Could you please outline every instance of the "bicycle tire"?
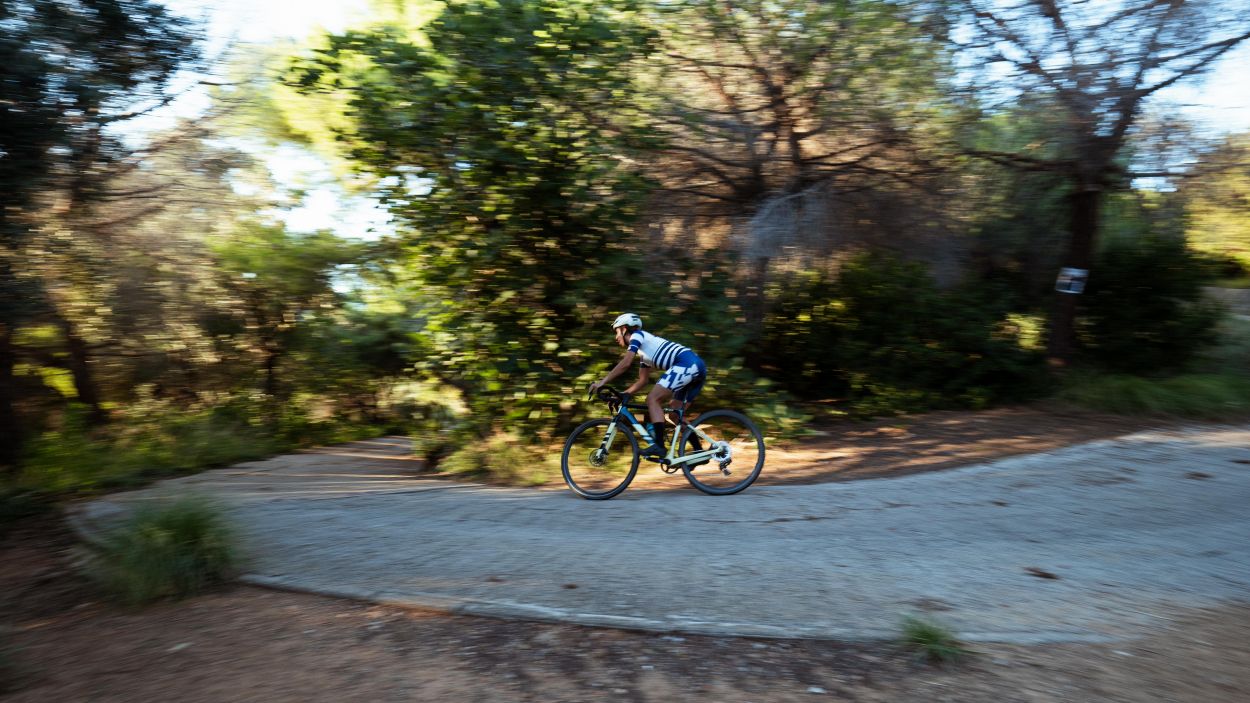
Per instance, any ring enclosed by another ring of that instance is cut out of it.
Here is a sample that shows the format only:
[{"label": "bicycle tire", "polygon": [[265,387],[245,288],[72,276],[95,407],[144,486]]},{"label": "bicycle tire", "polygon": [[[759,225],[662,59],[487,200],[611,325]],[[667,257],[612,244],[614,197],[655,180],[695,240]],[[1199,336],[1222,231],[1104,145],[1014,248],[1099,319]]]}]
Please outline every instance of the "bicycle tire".
[{"label": "bicycle tire", "polygon": [[[561,468],[565,482],[572,491],[582,497],[591,500],[605,500],[615,497],[626,489],[636,474],[640,461],[640,449],[631,429],[614,419],[600,418],[585,422],[574,429],[566,441],[561,456]],[[583,452],[592,452],[597,449],[608,427],[613,424],[619,424],[616,452],[621,452],[619,434],[627,439],[631,458],[626,468],[617,463],[610,467],[598,467],[593,464],[588,453],[584,462],[577,455]],[[587,434],[596,427],[603,428],[603,432]],[[578,441],[589,438],[591,442]],[[576,463],[571,467],[570,458]]]},{"label": "bicycle tire", "polygon": [[[740,447],[745,450],[753,449],[756,453],[753,465],[749,467],[747,474],[740,479],[729,482],[713,481],[714,476],[711,472],[700,477],[694,473],[699,466],[681,465],[684,476],[695,488],[710,495],[730,495],[740,492],[750,486],[759,477],[765,460],[765,447],[762,434],[756,425],[745,415],[736,411],[723,409],[710,411],[702,414],[690,424],[693,428],[706,424],[714,420],[723,420],[741,427],[742,435],[732,438],[734,442],[741,442]],[[688,445],[694,450],[694,443],[699,441],[693,430],[684,430],[679,450],[679,456],[686,454]],[[712,473],[718,471],[715,460],[700,463],[700,466],[710,465]],[[717,439],[716,434],[708,433],[713,440]]]}]

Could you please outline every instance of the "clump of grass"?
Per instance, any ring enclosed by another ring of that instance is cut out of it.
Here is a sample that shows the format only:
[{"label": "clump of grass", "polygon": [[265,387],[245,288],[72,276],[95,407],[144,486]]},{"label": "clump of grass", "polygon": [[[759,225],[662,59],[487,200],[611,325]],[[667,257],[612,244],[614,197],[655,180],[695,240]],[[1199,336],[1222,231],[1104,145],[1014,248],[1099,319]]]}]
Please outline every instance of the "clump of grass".
[{"label": "clump of grass", "polygon": [[60,426],[33,439],[29,444],[16,485],[28,490],[53,494],[87,492],[143,485],[162,477],[267,457],[299,447],[356,440],[381,434],[381,427],[338,418],[315,422],[300,408],[285,408],[280,417],[270,423],[264,416],[264,408],[255,404],[227,403],[211,408],[181,411],[165,403],[139,403],[116,414],[114,420],[104,428],[88,427],[81,407],[67,413]]},{"label": "clump of grass", "polygon": [[45,433],[31,442],[18,483],[24,488],[51,493],[64,493],[141,485],[159,477],[212,466],[229,464],[268,456],[283,449],[256,428],[239,423],[219,420],[202,413],[194,416],[163,418],[142,424],[116,423],[105,431],[94,432],[72,423],[61,429]]},{"label": "clump of grass", "polygon": [[441,472],[462,478],[484,480],[511,485],[525,486],[540,485],[553,479],[555,470],[551,458],[554,454],[524,445],[516,436],[509,433],[498,433],[484,440],[470,440],[461,448],[450,454],[437,465]]},{"label": "clump of grass", "polygon": [[1236,277],[1220,279],[1214,282],[1215,287],[1234,289],[1250,289],[1250,276],[1245,276],[1241,277]]},{"label": "clump of grass", "polygon": [[956,638],[952,632],[938,623],[920,617],[910,616],[903,621],[902,643],[904,647],[914,652],[925,661],[936,664],[946,664],[955,662],[971,654]]},{"label": "clump of grass", "polygon": [[202,497],[184,497],[163,505],[140,507],[123,523],[106,533],[98,543],[91,545],[92,558],[87,562],[87,574],[109,594],[127,605],[136,605],[162,598],[179,598],[189,596],[228,579],[237,566],[238,554],[233,531],[229,527],[220,508]]},{"label": "clump of grass", "polygon": [[1148,377],[1118,374],[1080,373],[1068,378],[1057,396],[1061,399],[1089,409],[1126,415],[1152,415],[1214,420],[1243,417],[1250,414],[1250,321],[1229,315],[1219,324],[1217,344],[1199,354],[1191,365],[1189,372],[1165,377]]},{"label": "clump of grass", "polygon": [[1201,419],[1217,419],[1250,414],[1250,376],[1227,373],[1209,373],[1205,374],[1188,374],[1158,379],[1121,375],[1086,375],[1071,380],[1060,393],[1060,398],[1089,409],[1127,415],[1163,415]]}]

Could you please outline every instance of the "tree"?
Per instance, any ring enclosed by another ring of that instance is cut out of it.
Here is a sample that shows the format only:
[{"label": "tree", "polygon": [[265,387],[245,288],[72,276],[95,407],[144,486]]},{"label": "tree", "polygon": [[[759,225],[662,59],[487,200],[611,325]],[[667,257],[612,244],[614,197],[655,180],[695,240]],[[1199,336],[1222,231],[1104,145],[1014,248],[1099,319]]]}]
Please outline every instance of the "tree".
[{"label": "tree", "polygon": [[909,174],[896,166],[915,148],[899,120],[909,109],[915,109],[936,87],[935,49],[894,4],[869,0],[817,2],[811,0],[741,1],[690,0],[657,5],[657,14],[664,22],[663,55],[653,88],[658,97],[649,111],[669,137],[663,149],[670,155],[667,191],[727,205],[729,215],[749,213],[766,198],[795,193],[819,183],[836,182],[853,188]]},{"label": "tree", "polygon": [[[1022,95],[1048,97],[1055,105],[1054,129],[1046,140],[1019,150],[999,151],[969,148],[970,153],[1014,168],[1058,173],[1068,184],[1069,236],[1062,266],[1090,270],[1099,233],[1100,210],[1109,190],[1124,187],[1134,174],[1124,161],[1124,147],[1149,97],[1179,82],[1199,75],[1215,61],[1250,36],[1250,21],[1241,2],[1166,0],[1126,0],[1119,2],[1081,2],[1077,0],[1037,0],[1008,4],[986,0],[958,0],[965,24],[950,33],[970,64],[983,63],[993,84],[981,86],[983,98],[1013,100]],[[1049,320],[1048,354],[1057,365],[1069,364],[1075,352],[1077,296],[1058,292]]]},{"label": "tree", "polygon": [[217,268],[223,278],[223,286],[234,299],[230,306],[231,314],[237,316],[246,332],[248,351],[258,360],[263,379],[261,389],[272,400],[281,400],[289,394],[280,379],[280,364],[290,352],[295,335],[321,313],[336,307],[337,296],[332,287],[332,275],[336,266],[351,263],[359,254],[356,246],[326,231],[305,235],[290,233],[280,226],[254,222],[243,222],[238,225],[238,232],[216,246]]},{"label": "tree", "polygon": [[18,253],[35,234],[31,220],[53,192],[65,196],[64,206],[75,207],[95,196],[99,174],[127,150],[106,127],[159,104],[169,96],[164,92],[175,71],[194,56],[194,36],[189,25],[156,3],[145,0],[0,0],[0,291],[0,467],[17,467],[23,435],[16,409],[14,335],[17,327],[37,309],[39,282],[19,272]]},{"label": "tree", "polygon": [[630,164],[631,146],[647,141],[645,125],[620,116],[632,113],[629,81],[620,69],[643,51],[652,33],[631,19],[629,3],[541,0],[450,1],[441,14],[420,29],[394,21],[332,38],[297,64],[288,82],[313,95],[347,93],[346,113],[327,117],[338,129],[356,169],[376,177],[403,242],[405,265],[422,284],[419,332],[430,348],[420,370],[462,393],[482,431],[500,414],[512,422],[540,421],[551,429],[571,391],[568,380],[583,373],[589,338],[600,337],[607,312],[631,304],[611,282],[641,275],[641,262],[626,244],[640,198],[647,188]]},{"label": "tree", "polygon": [[1250,270],[1250,134],[1243,133],[1229,138],[1205,156],[1193,171],[1192,177],[1184,180],[1180,189],[1188,214],[1187,238],[1192,247],[1200,251],[1237,260],[1243,269]]},{"label": "tree", "polygon": [[936,105],[942,66],[939,43],[929,40],[898,4],[873,0],[734,0],[688,0],[653,5],[657,26],[661,27],[661,52],[642,61],[634,71],[649,79],[645,109],[666,138],[650,171],[660,186],[654,216],[682,226],[682,248],[699,241],[737,247],[749,265],[738,280],[746,292],[748,325],[756,330],[764,317],[771,268],[794,268],[792,258],[807,267],[830,261],[832,253],[871,238],[878,247],[885,243],[884,231],[901,238],[925,229],[924,222],[939,207],[917,207],[923,202],[940,200],[931,178],[943,170],[925,147],[937,122],[927,112]]}]

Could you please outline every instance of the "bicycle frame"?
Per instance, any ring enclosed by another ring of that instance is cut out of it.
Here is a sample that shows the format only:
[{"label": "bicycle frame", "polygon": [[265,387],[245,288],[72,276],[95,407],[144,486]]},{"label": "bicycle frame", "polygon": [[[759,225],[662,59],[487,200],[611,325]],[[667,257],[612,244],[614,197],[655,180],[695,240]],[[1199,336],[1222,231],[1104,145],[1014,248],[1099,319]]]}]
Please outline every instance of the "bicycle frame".
[{"label": "bicycle frame", "polygon": [[[685,464],[714,459],[716,452],[717,442],[705,434],[697,427],[688,425],[684,420],[684,410],[678,410],[678,422],[675,427],[678,431],[689,430],[705,442],[708,449],[680,456],[676,455],[679,445],[683,442],[685,435],[676,433],[668,449],[667,456],[660,460],[661,465],[680,467]],[[631,410],[648,410],[646,405],[632,404],[622,404],[615,414],[618,422],[610,425],[600,446],[601,451],[610,451],[618,426],[623,424],[634,432],[638,437],[652,439],[644,426],[639,423]]]},{"label": "bicycle frame", "polygon": [[[685,416],[689,403],[674,403],[670,409],[676,417],[665,416],[666,425],[675,425],[673,441],[665,452],[641,452],[636,437],[651,443],[653,438],[639,418],[646,419],[649,406],[629,403],[630,395],[601,384],[591,386],[586,399],[596,398],[608,405],[608,414],[582,423],[570,434],[561,454],[561,472],[571,490],[587,500],[605,500],[615,497],[627,488],[636,475],[642,458],[657,464],[667,475],[681,472],[696,489],[710,495],[732,495],[745,489],[757,479],[764,462],[763,435],[748,417],[734,410],[715,409],[700,413],[688,423]],[[747,471],[725,483],[733,472],[728,468],[738,458]],[[624,434],[629,447],[612,451],[613,444],[621,441],[618,434]],[[749,444],[741,446],[743,457],[736,456],[740,440]],[[695,470],[713,462],[706,474]],[[597,439],[597,449],[587,452]]]}]

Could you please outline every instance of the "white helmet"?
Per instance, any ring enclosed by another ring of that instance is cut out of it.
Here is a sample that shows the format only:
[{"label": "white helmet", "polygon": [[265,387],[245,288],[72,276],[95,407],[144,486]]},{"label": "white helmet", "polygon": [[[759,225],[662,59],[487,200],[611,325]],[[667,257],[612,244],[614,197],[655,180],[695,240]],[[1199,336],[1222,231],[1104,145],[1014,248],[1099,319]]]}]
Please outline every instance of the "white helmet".
[{"label": "white helmet", "polygon": [[612,324],[613,329],[623,326],[632,327],[642,327],[642,320],[637,314],[631,313],[624,313],[617,317]]}]

